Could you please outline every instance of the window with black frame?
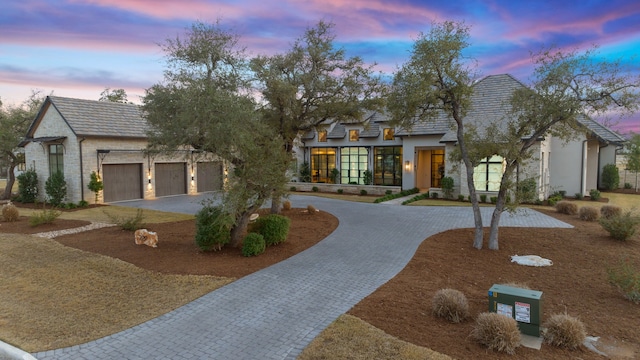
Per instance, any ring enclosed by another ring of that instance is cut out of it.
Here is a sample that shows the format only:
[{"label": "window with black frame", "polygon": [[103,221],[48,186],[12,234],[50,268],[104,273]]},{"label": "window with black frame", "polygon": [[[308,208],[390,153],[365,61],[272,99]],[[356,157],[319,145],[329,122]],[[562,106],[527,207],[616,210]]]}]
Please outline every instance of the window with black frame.
[{"label": "window with black frame", "polygon": [[63,155],[64,150],[63,145],[59,144],[49,144],[49,165],[50,175],[54,174],[58,171],[64,174],[64,170]]},{"label": "window with black frame", "polygon": [[376,147],[374,151],[374,185],[387,185],[402,186],[402,147]]}]

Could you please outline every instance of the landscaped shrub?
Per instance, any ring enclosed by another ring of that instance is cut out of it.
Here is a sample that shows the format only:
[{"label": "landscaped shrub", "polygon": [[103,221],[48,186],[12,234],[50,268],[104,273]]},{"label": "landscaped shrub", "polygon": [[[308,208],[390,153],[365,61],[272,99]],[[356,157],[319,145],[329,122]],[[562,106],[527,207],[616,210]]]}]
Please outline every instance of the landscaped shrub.
[{"label": "landscaped shrub", "polygon": [[458,200],[462,202],[464,201],[465,197],[463,194],[459,194],[458,196]]},{"label": "landscaped shrub", "polygon": [[246,257],[255,256],[260,254],[265,251],[266,245],[264,238],[261,234],[255,233],[249,233],[243,240],[242,251],[242,255]]},{"label": "landscaped shrub", "polygon": [[216,206],[206,205],[196,214],[196,230],[195,241],[198,247],[204,251],[215,251],[219,250],[230,241],[230,232],[234,221],[231,215],[227,213],[220,207]]},{"label": "landscaped shrub", "polygon": [[482,194],[478,197],[480,197],[480,202],[482,203],[486,203],[487,196],[486,194]]},{"label": "landscaped shrub", "polygon": [[602,218],[609,218],[614,216],[618,216],[622,214],[622,208],[612,205],[603,205],[600,209],[600,213]]},{"label": "landscaped shrub", "polygon": [[364,196],[367,195],[367,191],[365,189],[361,189],[360,191],[360,195]]},{"label": "landscaped shrub", "polygon": [[580,208],[578,214],[580,219],[584,221],[597,221],[599,217],[599,212],[597,208],[592,207],[588,206],[585,206]]},{"label": "landscaped shrub", "polygon": [[640,223],[640,217],[631,211],[627,211],[620,215],[600,219],[601,226],[615,239],[621,241],[625,241],[631,238],[636,232],[637,228]]},{"label": "landscaped shrub", "polygon": [[608,164],[603,167],[601,182],[605,190],[609,190],[610,191],[619,188],[619,170],[615,164]]},{"label": "landscaped shrub", "polygon": [[537,186],[537,182],[535,178],[529,178],[518,182],[516,189],[516,200],[520,203],[533,203],[538,197]]},{"label": "landscaped shrub", "polygon": [[55,206],[59,206],[62,205],[67,193],[66,181],[62,172],[61,171],[57,171],[47,179],[45,183],[45,191],[47,195],[49,203]]},{"label": "landscaped shrub", "polygon": [[568,201],[560,201],[555,205],[556,211],[563,214],[572,215],[576,215],[578,212],[578,205],[575,203]]},{"label": "landscaped shrub", "polygon": [[297,191],[297,188],[295,186],[291,186],[290,189],[291,192],[293,192]]},{"label": "landscaped shrub", "polygon": [[437,192],[433,192],[432,194],[431,192],[431,198],[436,199],[438,198],[439,194]]},{"label": "landscaped shrub", "polygon": [[320,189],[316,186],[313,186],[312,189],[313,192],[318,192],[319,190]]},{"label": "landscaped shrub", "polygon": [[276,214],[270,214],[266,216],[258,218],[253,228],[254,231],[262,235],[267,246],[275,245],[283,242],[286,240],[289,230],[291,220],[284,216]]},{"label": "landscaped shrub", "polygon": [[519,346],[521,339],[521,335],[516,320],[508,316],[496,313],[490,313],[486,312],[478,315],[475,325],[470,335],[480,343],[492,350],[503,352],[510,354],[515,354],[515,349]]},{"label": "landscaped shrub", "polygon": [[290,201],[289,200],[285,200],[282,205],[283,205],[283,209],[286,210],[290,210],[292,206]]},{"label": "landscaped shrub", "polygon": [[[410,195],[419,192],[419,188],[414,188],[407,190],[403,190],[396,194],[388,193],[385,196],[378,198],[374,200],[374,203],[378,203],[383,202],[402,197]],[[387,192],[390,192],[390,190],[387,190]]]},{"label": "landscaped shrub", "polygon": [[54,222],[56,218],[60,216],[61,212],[57,210],[51,209],[45,209],[45,210],[35,213],[29,218],[29,224],[33,227],[44,224],[50,224]]},{"label": "landscaped shrub", "polygon": [[441,180],[441,186],[445,198],[449,199],[452,197],[454,186],[454,179],[451,177],[443,177]]},{"label": "landscaped shrub", "polygon": [[617,265],[608,268],[607,271],[609,282],[617,288],[624,296],[626,298],[636,304],[640,304],[640,267],[635,266],[629,258],[622,258]]},{"label": "landscaped shrub", "polygon": [[134,231],[142,228],[144,219],[143,209],[137,209],[136,214],[132,216],[121,216],[104,211],[103,212],[109,217],[110,221],[120,227],[121,229],[129,231]]},{"label": "landscaped shrub", "polygon": [[95,196],[95,203],[97,204],[100,191],[102,191],[104,187],[104,185],[100,178],[100,176],[94,171],[92,171],[90,175],[90,181],[87,186],[90,191],[94,192]]},{"label": "landscaped shrub", "polygon": [[87,207],[89,205],[87,201],[83,200],[80,200],[78,203],[78,207]]},{"label": "landscaped shrub", "polygon": [[38,195],[38,181],[36,172],[32,169],[30,169],[17,176],[18,184],[18,201],[25,203],[34,203]]},{"label": "landscaped shrub", "polygon": [[547,201],[549,206],[555,206],[558,202],[563,200],[563,196],[556,192],[549,197]]},{"label": "landscaped shrub", "polygon": [[442,289],[437,291],[432,300],[432,306],[433,312],[436,316],[444,318],[451,322],[456,323],[464,321],[469,315],[469,305],[466,296],[458,290],[448,288],[446,289]]},{"label": "landscaped shrub", "polygon": [[317,209],[312,205],[308,205],[307,208],[308,213],[311,215],[315,215],[317,211]]},{"label": "landscaped shrub", "polygon": [[363,173],[363,181],[365,185],[369,185],[373,184],[373,174],[371,170],[365,170]]},{"label": "landscaped shrub", "polygon": [[593,201],[597,201],[600,199],[601,195],[600,191],[596,189],[592,189],[591,191],[590,189],[590,200]]},{"label": "landscaped shrub", "polygon": [[311,171],[308,162],[303,162],[305,163],[301,164],[300,171],[300,181],[303,182],[311,182]]},{"label": "landscaped shrub", "polygon": [[69,209],[73,209],[77,208],[77,205],[76,204],[72,202],[67,202],[69,203],[64,204],[64,208]]},{"label": "landscaped shrub", "polygon": [[5,221],[10,222],[14,222],[19,220],[19,211],[17,207],[10,202],[2,206],[2,216],[4,220]]},{"label": "landscaped shrub", "polygon": [[624,185],[624,189],[632,189],[632,187],[631,183],[629,183],[625,182]]},{"label": "landscaped shrub", "polygon": [[492,204],[496,204],[497,202],[497,197],[493,196],[491,198],[490,196],[490,201]]},{"label": "landscaped shrub", "polygon": [[342,189],[337,189],[337,193],[339,194],[343,194],[344,190]]},{"label": "landscaped shrub", "polygon": [[574,198],[577,200],[583,200],[584,197],[582,193],[575,193]]},{"label": "landscaped shrub", "polygon": [[385,195],[391,195],[392,194],[392,190],[386,190],[385,193]]},{"label": "landscaped shrub", "polygon": [[547,343],[557,347],[571,349],[571,350],[579,348],[586,338],[586,332],[584,324],[578,319],[567,314],[554,314],[543,324],[544,330],[543,334],[544,341]]},{"label": "landscaped shrub", "polygon": [[402,205],[406,205],[413,202],[429,198],[430,194],[429,192],[425,192],[425,193],[420,194],[413,197],[403,202]]}]

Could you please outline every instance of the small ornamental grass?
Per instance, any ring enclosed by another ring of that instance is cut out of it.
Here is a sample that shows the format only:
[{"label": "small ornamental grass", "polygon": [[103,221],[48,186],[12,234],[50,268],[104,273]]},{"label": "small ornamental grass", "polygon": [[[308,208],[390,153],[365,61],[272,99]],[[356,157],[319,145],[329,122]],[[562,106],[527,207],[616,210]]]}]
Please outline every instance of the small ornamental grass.
[{"label": "small ornamental grass", "polygon": [[10,222],[14,222],[19,220],[19,211],[17,207],[10,202],[9,202],[2,207],[2,216],[4,220],[5,221]]},{"label": "small ornamental grass", "polygon": [[574,350],[580,347],[583,343],[586,337],[586,332],[584,324],[578,319],[567,314],[554,314],[545,322],[543,326],[545,329],[543,333],[544,342],[557,347]]},{"label": "small ornamental grass", "polygon": [[109,218],[111,222],[115,224],[119,227],[124,230],[130,231],[134,231],[143,228],[144,215],[142,209],[137,209],[136,214],[132,216],[121,216],[104,211],[102,212]]},{"label": "small ornamental grass", "polygon": [[262,235],[267,246],[275,245],[284,242],[286,239],[289,231],[291,220],[284,216],[276,214],[270,214],[266,216],[258,218],[253,228],[254,231]]},{"label": "small ornamental grass", "polygon": [[623,214],[606,218],[601,218],[599,222],[604,229],[615,239],[621,241],[627,241],[635,235],[637,228],[640,223],[640,217],[631,211],[628,211]]},{"label": "small ornamental grass", "polygon": [[29,224],[33,227],[44,224],[50,224],[54,222],[56,218],[60,216],[61,212],[57,210],[51,209],[45,209],[45,210],[35,213],[29,218]]},{"label": "small ornamental grass", "polygon": [[597,208],[588,206],[584,206],[579,209],[579,213],[578,214],[580,219],[584,221],[597,221],[599,217],[599,212]]},{"label": "small ornamental grass", "polygon": [[243,239],[242,250],[242,255],[246,257],[255,256],[261,254],[265,251],[266,245],[265,241],[263,236],[257,233],[250,233]]},{"label": "small ornamental grass", "polygon": [[285,200],[283,203],[283,209],[286,210],[290,210],[292,206],[290,201],[289,200]]},{"label": "small ornamental grass", "polygon": [[312,205],[308,205],[307,208],[308,213],[311,215],[315,215],[317,211],[317,209]]},{"label": "small ornamental grass", "polygon": [[436,316],[444,318],[453,323],[459,323],[465,320],[469,315],[469,305],[466,296],[458,290],[446,288],[448,289],[442,289],[437,291],[432,300],[432,306],[433,312]]},{"label": "small ornamental grass", "polygon": [[636,304],[640,304],[640,267],[636,267],[629,258],[622,258],[618,264],[607,269],[608,279],[611,284],[618,288],[618,289],[624,296],[626,298]]},{"label": "small ornamental grass", "polygon": [[478,315],[475,325],[471,333],[472,338],[492,350],[503,352],[510,354],[515,354],[515,349],[519,346],[521,339],[521,335],[516,320],[510,317],[496,313],[490,313],[486,312]]},{"label": "small ornamental grass", "polygon": [[611,205],[603,205],[600,209],[600,211],[601,217],[606,219],[610,218],[614,216],[618,216],[622,214],[622,208],[617,206]]},{"label": "small ornamental grass", "polygon": [[571,215],[576,215],[578,212],[578,207],[576,203],[568,201],[560,201],[556,203],[555,207],[557,212],[564,214]]}]

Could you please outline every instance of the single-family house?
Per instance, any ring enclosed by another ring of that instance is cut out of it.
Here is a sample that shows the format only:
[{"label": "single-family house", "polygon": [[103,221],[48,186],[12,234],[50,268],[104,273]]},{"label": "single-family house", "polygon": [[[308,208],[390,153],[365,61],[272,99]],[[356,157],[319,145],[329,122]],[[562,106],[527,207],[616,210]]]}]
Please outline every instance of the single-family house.
[{"label": "single-family house", "polygon": [[36,170],[41,201],[45,198],[44,184],[53,172],[62,171],[67,185],[67,201],[76,203],[82,200],[93,202],[94,194],[87,189],[92,172],[96,172],[104,183],[104,189],[100,195],[99,202],[110,202],[135,199],[147,199],[162,196],[221,190],[224,173],[224,164],[212,156],[187,149],[170,154],[156,154],[147,151],[147,135],[148,127],[139,105],[78,99],[54,96],[48,96],[30,126],[22,144],[24,148],[26,168]]},{"label": "single-family house", "polygon": [[[374,185],[400,185],[404,189],[418,188],[422,190],[439,191],[441,179],[445,176],[454,177],[455,193],[467,196],[469,192],[463,164],[452,164],[448,156],[457,145],[455,122],[442,112],[437,118],[429,121],[417,122],[411,128],[400,129],[390,125],[389,118],[381,114],[370,114],[361,122],[348,122],[326,124],[302,136],[298,162],[305,162],[309,164],[312,182],[332,182],[330,175],[334,168],[340,171],[339,184],[364,184],[364,172],[371,171]],[[564,191],[569,195],[579,194],[588,195],[590,190],[598,188],[600,175],[604,166],[616,162],[616,151],[626,140],[611,130],[592,120],[585,117],[579,119],[585,130],[576,139],[566,143],[550,136],[539,139],[533,147],[534,159],[518,170],[519,179],[532,178],[536,179],[541,200],[556,191]],[[515,89],[526,86],[510,75],[504,74],[485,77],[476,83],[471,101],[472,105],[464,121],[480,128],[485,124],[508,117],[507,101]],[[504,167],[504,160],[498,156],[484,159],[474,171],[474,183],[479,194],[495,194],[498,190]]]}]

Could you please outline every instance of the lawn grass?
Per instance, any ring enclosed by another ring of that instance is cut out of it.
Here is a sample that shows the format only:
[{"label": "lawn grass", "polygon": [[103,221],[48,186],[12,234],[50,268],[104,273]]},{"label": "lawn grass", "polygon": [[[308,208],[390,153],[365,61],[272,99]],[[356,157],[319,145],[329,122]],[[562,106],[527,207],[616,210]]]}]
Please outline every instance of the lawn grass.
[{"label": "lawn grass", "polygon": [[[108,214],[116,215],[121,218],[131,218],[135,217],[138,209],[129,207],[112,205],[82,209],[70,212],[63,212],[59,218],[64,219],[83,220],[87,221],[109,223],[111,222]],[[143,223],[157,223],[177,221],[194,219],[194,215],[167,212],[144,209],[143,212],[144,219]],[[37,209],[32,209],[20,208],[21,215],[30,216],[37,212],[42,211]]]}]

